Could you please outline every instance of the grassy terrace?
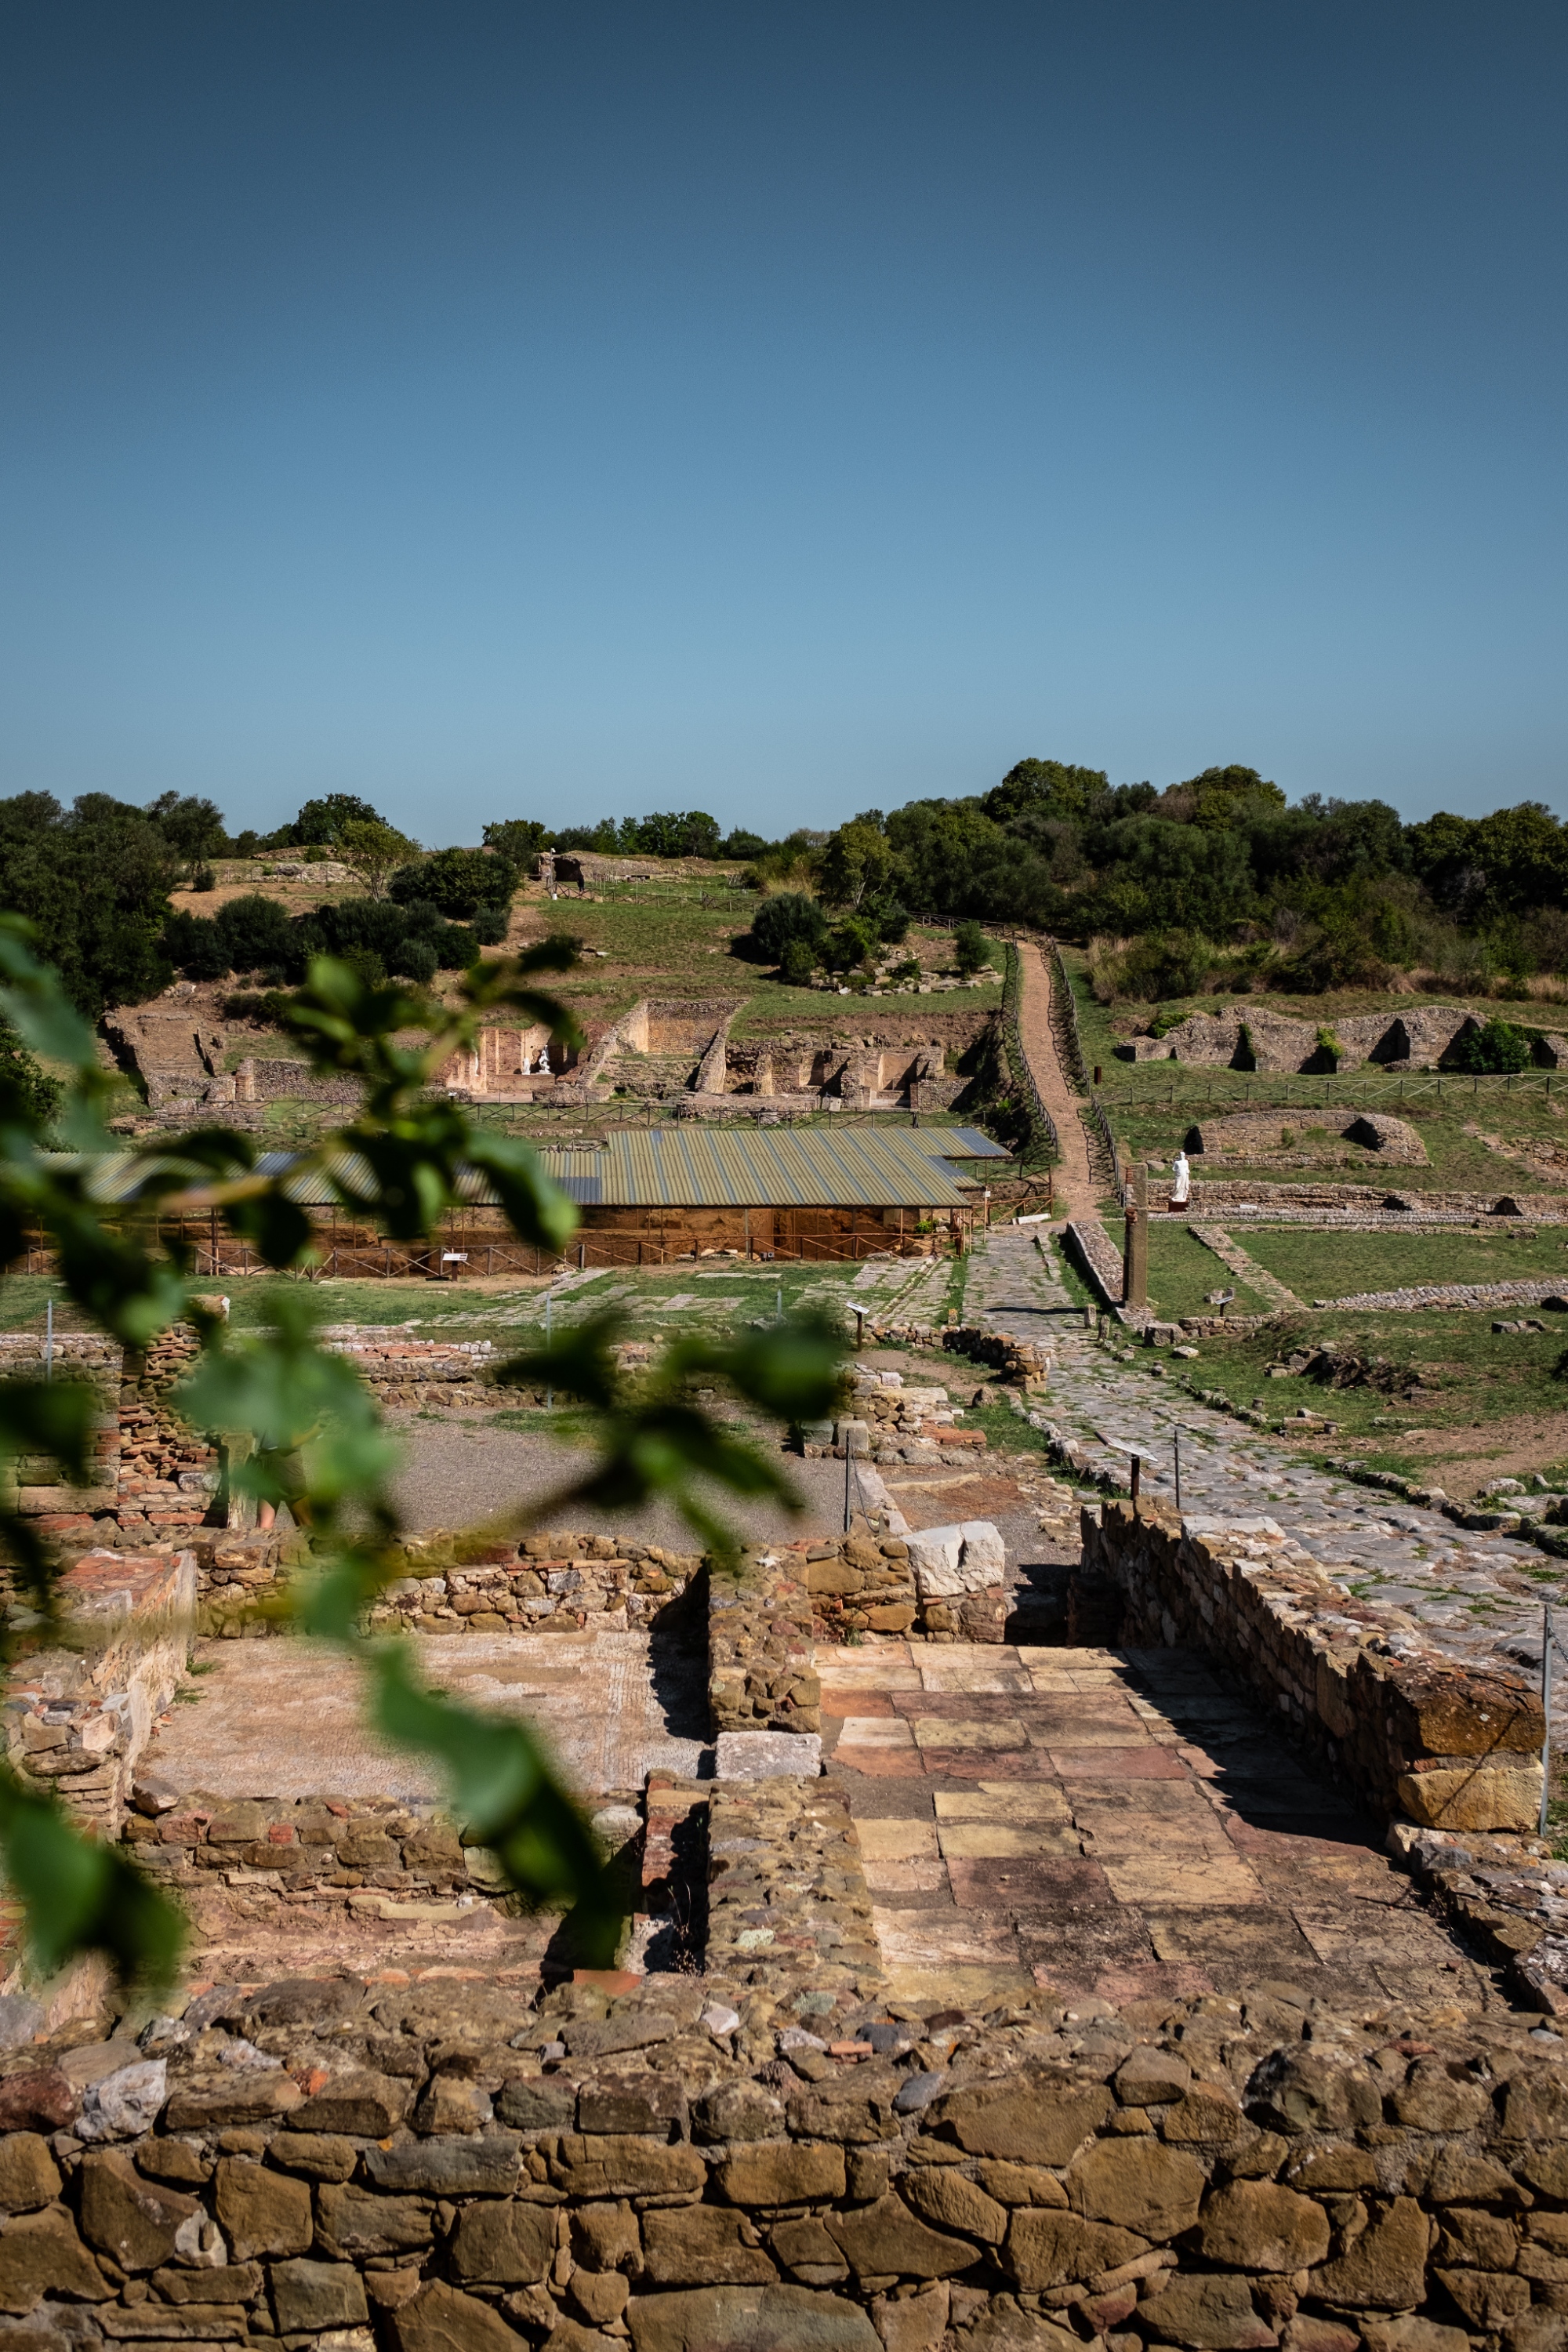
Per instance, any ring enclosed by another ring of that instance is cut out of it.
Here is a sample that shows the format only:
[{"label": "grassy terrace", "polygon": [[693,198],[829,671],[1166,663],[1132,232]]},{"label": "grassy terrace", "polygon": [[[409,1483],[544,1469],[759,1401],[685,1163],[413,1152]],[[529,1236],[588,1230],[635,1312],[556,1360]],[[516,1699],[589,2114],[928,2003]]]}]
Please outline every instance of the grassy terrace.
[{"label": "grassy terrace", "polygon": [[1236,1234],[1253,1258],[1305,1300],[1408,1286],[1458,1283],[1489,1283],[1538,1278],[1562,1282],[1568,1292],[1568,1241],[1550,1226],[1539,1233],[1471,1232],[1426,1235],[1388,1231],[1363,1234],[1277,1230]]}]

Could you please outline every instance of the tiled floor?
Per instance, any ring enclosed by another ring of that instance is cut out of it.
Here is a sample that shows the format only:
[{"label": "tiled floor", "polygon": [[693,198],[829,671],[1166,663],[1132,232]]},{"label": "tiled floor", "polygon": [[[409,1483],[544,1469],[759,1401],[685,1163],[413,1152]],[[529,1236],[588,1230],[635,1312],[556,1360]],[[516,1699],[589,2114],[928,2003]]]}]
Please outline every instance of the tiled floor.
[{"label": "tiled floor", "polygon": [[820,1652],[826,1741],[851,1792],[883,1951],[899,1997],[970,2003],[1035,1983],[1079,1999],[1117,2001],[1288,1985],[1295,1994],[1444,1997],[1479,1990],[1469,1963],[1419,1905],[1376,1843],[1376,1829],[1303,1769],[1266,1724],[1190,1654],[939,1647],[888,1642],[868,1649]]}]

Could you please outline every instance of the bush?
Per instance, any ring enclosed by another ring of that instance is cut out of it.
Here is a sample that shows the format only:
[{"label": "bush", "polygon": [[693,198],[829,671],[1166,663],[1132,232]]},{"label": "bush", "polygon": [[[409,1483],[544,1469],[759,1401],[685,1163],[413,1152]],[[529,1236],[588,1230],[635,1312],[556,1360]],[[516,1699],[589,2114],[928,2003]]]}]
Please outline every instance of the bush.
[{"label": "bush", "polygon": [[754,914],[750,935],[760,960],[781,964],[787,943],[796,940],[811,949],[813,963],[827,936],[827,924],[822,910],[815,900],[802,893],[782,892],[764,898]]},{"label": "bush", "polygon": [[225,1018],[257,1025],[281,1027],[288,1009],[292,1002],[291,993],[282,990],[270,990],[264,992],[238,992],[228,993],[222,1002]]},{"label": "bush", "polygon": [[517,882],[518,869],[509,859],[488,852],[452,847],[441,851],[418,864],[405,866],[393,876],[390,886],[391,898],[401,906],[426,900],[448,918],[468,918],[480,908],[509,902]]},{"label": "bush", "polygon": [[816,952],[812,944],[803,938],[793,938],[785,940],[782,955],[779,960],[779,977],[785,984],[795,986],[808,986],[816,969]]},{"label": "bush", "polygon": [[967,977],[992,964],[992,946],[985,939],[978,919],[970,919],[954,925],[953,934],[955,961],[960,972]]},{"label": "bush", "polygon": [[215,919],[217,941],[225,959],[223,968],[239,972],[278,966],[288,971],[293,967],[297,952],[293,927],[280,906],[258,893],[251,893],[226,903]]},{"label": "bush", "polygon": [[173,963],[191,979],[198,981],[222,978],[230,969],[230,958],[214,920],[174,909],[165,919],[162,944]]},{"label": "bush", "polygon": [[894,983],[919,983],[923,977],[922,967],[917,959],[911,957],[905,960],[890,971],[889,977]]},{"label": "bush", "polygon": [[395,974],[422,986],[428,986],[435,979],[437,968],[437,951],[426,939],[407,937],[395,952],[392,968]]},{"label": "bush", "polygon": [[8,1025],[0,1023],[0,1124],[33,1120],[50,1121],[58,1110],[64,1091],[59,1082],[46,1074],[33,1055],[25,1049]]},{"label": "bush", "polygon": [[510,921],[510,908],[504,905],[481,906],[476,912],[469,926],[471,939],[476,945],[499,945],[505,941]]},{"label": "bush", "polygon": [[1468,1073],[1483,1074],[1519,1072],[1530,1066],[1533,1058],[1531,1040],[1523,1030],[1496,1016],[1458,1040],[1447,1058],[1450,1067]]},{"label": "bush", "polygon": [[204,865],[198,866],[193,873],[189,886],[192,890],[197,892],[208,892],[216,887],[216,872],[211,866]]}]

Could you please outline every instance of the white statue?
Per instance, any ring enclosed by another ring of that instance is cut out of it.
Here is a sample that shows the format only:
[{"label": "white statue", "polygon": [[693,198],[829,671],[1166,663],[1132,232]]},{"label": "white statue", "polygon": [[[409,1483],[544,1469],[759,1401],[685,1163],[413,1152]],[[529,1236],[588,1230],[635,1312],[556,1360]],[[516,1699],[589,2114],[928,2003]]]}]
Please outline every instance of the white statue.
[{"label": "white statue", "polygon": [[547,1044],[541,1048],[538,1070],[540,1075],[551,1075],[551,1068]]},{"label": "white statue", "polygon": [[1178,1151],[1173,1165],[1173,1180],[1170,1195],[1170,1204],[1173,1209],[1188,1205],[1190,1186],[1190,1167],[1184,1150]]},{"label": "white statue", "polygon": [[531,1050],[525,1044],[521,1050],[522,1055],[521,1069],[521,1075],[531,1075],[532,1066]]}]

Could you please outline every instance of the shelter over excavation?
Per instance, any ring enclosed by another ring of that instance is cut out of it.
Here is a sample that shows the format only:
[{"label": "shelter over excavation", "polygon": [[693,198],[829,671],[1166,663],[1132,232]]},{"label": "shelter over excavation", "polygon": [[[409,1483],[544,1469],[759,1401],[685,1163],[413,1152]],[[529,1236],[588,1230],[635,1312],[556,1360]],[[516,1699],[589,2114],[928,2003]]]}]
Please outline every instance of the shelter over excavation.
[{"label": "shelter over excavation", "polygon": [[[1006,1156],[991,1139],[971,1128],[711,1129],[686,1126],[615,1132],[601,1144],[542,1150],[540,1162],[579,1208],[581,1223],[573,1248],[584,1264],[652,1264],[704,1249],[791,1258],[851,1258],[885,1251],[925,1253],[968,1224],[984,1175]],[[337,1200],[328,1164],[303,1166],[288,1181],[294,1154],[259,1154],[258,1171],[285,1176],[287,1192],[310,1213],[327,1273],[373,1275],[447,1271],[542,1272],[554,1260],[512,1236],[489,1181],[476,1169],[463,1171],[461,1200],[431,1248],[388,1243]],[[164,1225],[184,1225],[204,1275],[245,1272],[254,1256],[201,1213],[165,1213]],[[136,1162],[128,1155],[105,1155],[94,1171],[91,1190],[101,1200],[130,1199]],[[336,1156],[348,1191],[358,1191],[353,1154]]]}]

